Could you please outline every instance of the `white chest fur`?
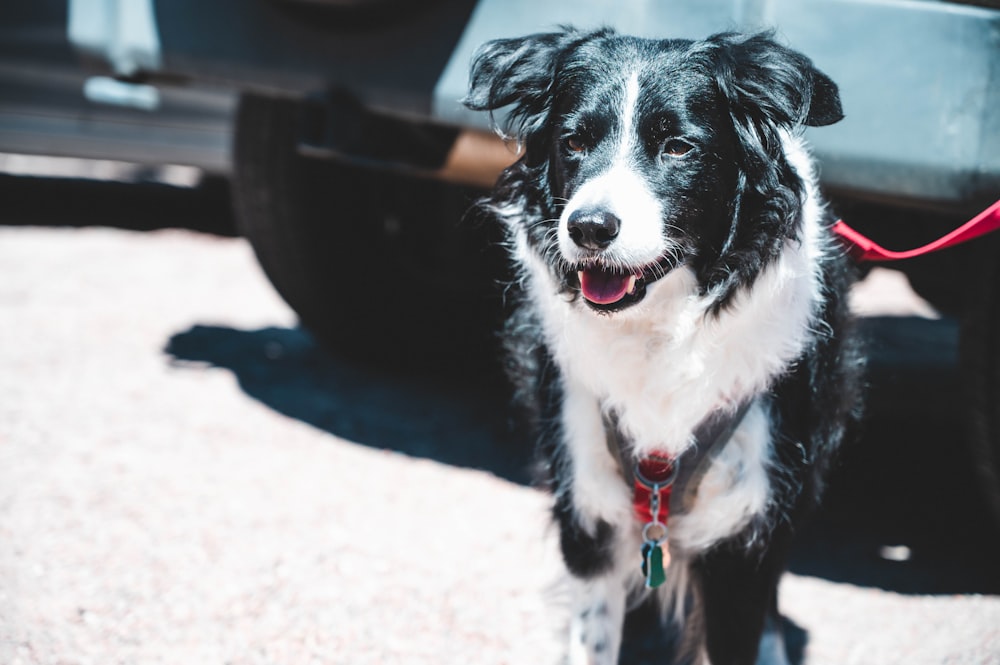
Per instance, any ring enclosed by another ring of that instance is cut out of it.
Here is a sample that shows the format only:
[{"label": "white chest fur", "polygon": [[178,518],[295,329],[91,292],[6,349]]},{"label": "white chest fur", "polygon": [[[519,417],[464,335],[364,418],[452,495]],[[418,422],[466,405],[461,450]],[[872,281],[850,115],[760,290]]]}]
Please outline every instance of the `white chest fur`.
[{"label": "white chest fur", "polygon": [[700,421],[714,410],[761,392],[801,354],[811,334],[810,325],[818,298],[818,289],[809,258],[808,241],[789,243],[781,259],[763,274],[751,290],[738,294],[732,307],[715,316],[706,312],[711,299],[697,296],[693,274],[683,267],[653,285],[642,303],[613,317],[596,313],[579,300],[571,302],[557,294],[548,270],[538,260],[530,261],[531,281],[530,291],[542,316],[547,339],[565,375],[592,392],[604,409],[614,410],[624,431],[639,454],[656,450],[679,454],[690,442],[690,436]]}]

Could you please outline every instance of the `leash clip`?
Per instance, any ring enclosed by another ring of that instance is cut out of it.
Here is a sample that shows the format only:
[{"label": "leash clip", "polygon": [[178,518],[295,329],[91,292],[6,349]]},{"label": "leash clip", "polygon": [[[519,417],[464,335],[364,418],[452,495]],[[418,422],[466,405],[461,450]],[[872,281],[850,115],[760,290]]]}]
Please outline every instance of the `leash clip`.
[{"label": "leash clip", "polygon": [[660,518],[665,493],[669,497],[669,491],[677,477],[679,465],[676,461],[671,462],[653,458],[646,461],[648,462],[666,466],[665,477],[654,481],[648,477],[651,473],[644,474],[642,461],[635,464],[634,475],[636,484],[649,491],[649,510],[650,520],[643,525],[641,550],[642,560],[641,570],[645,580],[645,587],[651,589],[659,586],[666,581],[665,569],[669,566],[670,558],[667,542],[669,535],[668,527]]}]

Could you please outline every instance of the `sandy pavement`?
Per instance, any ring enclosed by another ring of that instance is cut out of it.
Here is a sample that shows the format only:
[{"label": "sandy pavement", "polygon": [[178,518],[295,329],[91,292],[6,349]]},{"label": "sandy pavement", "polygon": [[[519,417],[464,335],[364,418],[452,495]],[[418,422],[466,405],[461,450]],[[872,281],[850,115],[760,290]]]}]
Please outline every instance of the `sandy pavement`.
[{"label": "sandy pavement", "polygon": [[[496,475],[356,443],[274,409],[252,395],[231,371],[217,364],[181,359],[166,351],[172,340],[198,330],[294,330],[295,317],[266,283],[245,241],[189,232],[0,227],[0,664],[344,664],[557,663],[564,619],[556,546],[545,516],[545,496]],[[781,589],[784,612],[809,635],[802,659],[806,665],[1000,663],[1000,596],[972,594],[907,595],[801,575],[788,575]],[[448,420],[446,400],[405,422],[425,435]],[[276,362],[290,352],[279,334],[258,351]],[[478,444],[474,429],[465,445]]]}]

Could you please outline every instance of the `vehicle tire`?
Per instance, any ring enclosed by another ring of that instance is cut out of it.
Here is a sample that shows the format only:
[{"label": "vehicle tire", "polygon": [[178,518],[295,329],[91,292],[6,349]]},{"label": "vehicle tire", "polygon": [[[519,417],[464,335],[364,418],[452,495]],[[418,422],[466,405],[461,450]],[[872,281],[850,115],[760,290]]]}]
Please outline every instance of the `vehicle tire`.
[{"label": "vehicle tire", "polygon": [[981,489],[996,526],[1000,529],[1000,238],[992,236],[978,240],[969,246],[968,264],[973,272],[968,280],[969,298],[963,318],[961,331],[962,371],[968,394],[971,451]]},{"label": "vehicle tire", "polygon": [[249,240],[268,278],[305,324],[325,346],[342,354],[414,367],[461,367],[470,362],[489,362],[482,357],[499,312],[499,295],[495,289],[494,261],[486,259],[491,244],[484,229],[472,223],[460,224],[473,201],[471,194],[440,182],[393,175],[352,165],[302,156],[297,149],[300,104],[294,100],[245,94],[240,103],[235,130],[233,192],[239,232]]}]

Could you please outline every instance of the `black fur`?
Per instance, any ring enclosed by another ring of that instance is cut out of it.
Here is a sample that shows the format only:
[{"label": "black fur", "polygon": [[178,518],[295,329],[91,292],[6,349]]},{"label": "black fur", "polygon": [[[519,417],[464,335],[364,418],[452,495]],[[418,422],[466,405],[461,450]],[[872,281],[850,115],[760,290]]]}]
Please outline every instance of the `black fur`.
[{"label": "black fur", "polygon": [[[637,113],[641,143],[631,160],[664,207],[663,225],[679,249],[647,268],[635,292],[608,306],[589,304],[600,314],[612,314],[641,300],[649,283],[683,264],[695,275],[700,293],[711,298],[710,313],[720,320],[739,293],[752,290],[755,281],[801,233],[806,184],[786,158],[781,134],[802,125],[825,126],[843,117],[836,85],[800,54],[778,44],[768,35],[719,34],[702,41],[636,39],[605,30],[582,32],[567,28],[558,32],[490,42],[481,48],[473,62],[467,106],[484,111],[508,107],[506,130],[522,142],[524,156],[500,177],[489,204],[494,210],[517,210],[515,224],[542,260],[567,300],[581,299],[580,266],[566,260],[555,236],[566,201],[611,162],[606,135],[615,127],[614,91],[626,66],[640,72],[644,88]],[[700,641],[714,664],[754,662],[764,624],[776,625],[776,590],[795,523],[817,504],[832,456],[858,411],[861,353],[851,332],[845,294],[852,278],[846,257],[829,253],[822,268],[822,304],[809,328],[816,332],[805,350],[755,398],[770,414],[775,458],[771,505],[749,525],[691,560],[699,609],[689,625],[703,630]],[[591,532],[580,524],[575,513],[569,453],[564,440],[562,371],[548,346],[537,314],[516,280],[509,288],[514,308],[505,330],[508,364],[527,431],[539,444],[543,485],[553,492],[563,554],[569,571],[580,578],[600,576],[610,569],[618,526],[599,521]]]}]

